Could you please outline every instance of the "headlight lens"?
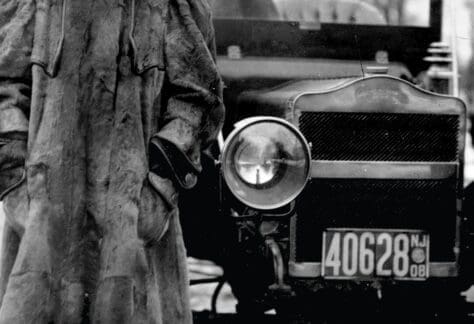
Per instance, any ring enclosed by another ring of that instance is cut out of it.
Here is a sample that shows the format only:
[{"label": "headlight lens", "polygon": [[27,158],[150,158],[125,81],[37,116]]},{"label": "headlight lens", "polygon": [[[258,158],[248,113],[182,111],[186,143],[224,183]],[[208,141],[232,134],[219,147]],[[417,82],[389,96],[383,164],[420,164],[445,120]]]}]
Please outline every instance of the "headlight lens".
[{"label": "headlight lens", "polygon": [[234,160],[235,168],[241,179],[251,185],[263,187],[274,179],[279,168],[278,161],[282,152],[281,153],[273,141],[264,137],[257,137],[253,138],[249,137],[247,138],[242,138],[242,141],[236,149]]},{"label": "headlight lens", "polygon": [[310,155],[308,146],[304,138],[296,128],[287,122],[279,118],[261,117],[247,120],[240,123],[245,125],[238,128],[230,135],[225,144],[222,156],[222,161],[224,177],[230,189],[237,198],[251,207],[265,210],[278,208],[292,201],[303,189],[308,178],[310,163]]}]

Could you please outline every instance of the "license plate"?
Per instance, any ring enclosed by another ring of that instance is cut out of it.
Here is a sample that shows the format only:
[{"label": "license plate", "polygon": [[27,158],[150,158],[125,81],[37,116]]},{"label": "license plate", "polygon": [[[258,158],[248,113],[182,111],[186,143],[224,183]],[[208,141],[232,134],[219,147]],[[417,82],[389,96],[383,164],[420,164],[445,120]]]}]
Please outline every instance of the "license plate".
[{"label": "license plate", "polygon": [[399,280],[425,280],[429,275],[429,236],[426,232],[417,230],[393,230],[341,229],[329,229],[323,233],[322,276],[328,279],[350,279],[373,280],[377,278],[391,278]]}]

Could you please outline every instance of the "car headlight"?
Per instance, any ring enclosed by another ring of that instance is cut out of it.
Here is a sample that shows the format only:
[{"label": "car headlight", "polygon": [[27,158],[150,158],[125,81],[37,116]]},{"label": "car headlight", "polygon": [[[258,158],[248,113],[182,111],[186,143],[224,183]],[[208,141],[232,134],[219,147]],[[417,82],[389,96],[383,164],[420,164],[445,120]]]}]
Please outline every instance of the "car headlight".
[{"label": "car headlight", "polygon": [[224,178],[231,191],[240,201],[253,208],[265,210],[278,208],[287,204],[297,197],[304,187],[308,178],[310,167],[310,154],[309,147],[303,136],[294,126],[282,119],[270,117],[253,117],[240,122],[238,127],[230,134],[225,143],[222,155],[222,165]]}]

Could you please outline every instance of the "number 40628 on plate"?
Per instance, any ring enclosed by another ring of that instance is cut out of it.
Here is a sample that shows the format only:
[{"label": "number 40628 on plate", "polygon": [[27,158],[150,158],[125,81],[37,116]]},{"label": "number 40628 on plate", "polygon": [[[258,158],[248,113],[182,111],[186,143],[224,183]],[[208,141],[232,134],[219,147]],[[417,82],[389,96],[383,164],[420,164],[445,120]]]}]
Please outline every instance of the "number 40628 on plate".
[{"label": "number 40628 on plate", "polygon": [[429,236],[426,232],[418,230],[340,229],[328,229],[323,233],[322,274],[326,279],[350,279],[373,280],[380,278],[392,278],[398,280],[424,280],[429,277]]}]

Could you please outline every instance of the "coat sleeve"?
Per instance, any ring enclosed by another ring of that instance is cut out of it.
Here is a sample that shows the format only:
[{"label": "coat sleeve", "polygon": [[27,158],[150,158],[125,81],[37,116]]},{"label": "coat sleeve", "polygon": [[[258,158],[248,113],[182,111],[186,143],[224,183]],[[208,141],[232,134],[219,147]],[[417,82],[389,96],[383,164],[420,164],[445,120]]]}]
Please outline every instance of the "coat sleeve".
[{"label": "coat sleeve", "polygon": [[[166,81],[163,92],[165,98],[163,119],[160,130],[152,139],[151,157],[163,154],[180,184],[185,187],[191,187],[195,182],[195,174],[201,171],[200,154],[216,137],[221,128],[224,117],[224,107],[222,101],[222,83],[216,66],[215,53],[214,30],[212,24],[210,9],[206,0],[169,0],[169,18],[165,40]],[[155,155],[156,150],[161,153]]]},{"label": "coat sleeve", "polygon": [[5,192],[18,182],[21,176],[26,152],[26,141],[28,129],[28,118],[30,106],[31,81],[30,57],[32,52],[35,9],[34,0],[0,0],[0,200]]}]

